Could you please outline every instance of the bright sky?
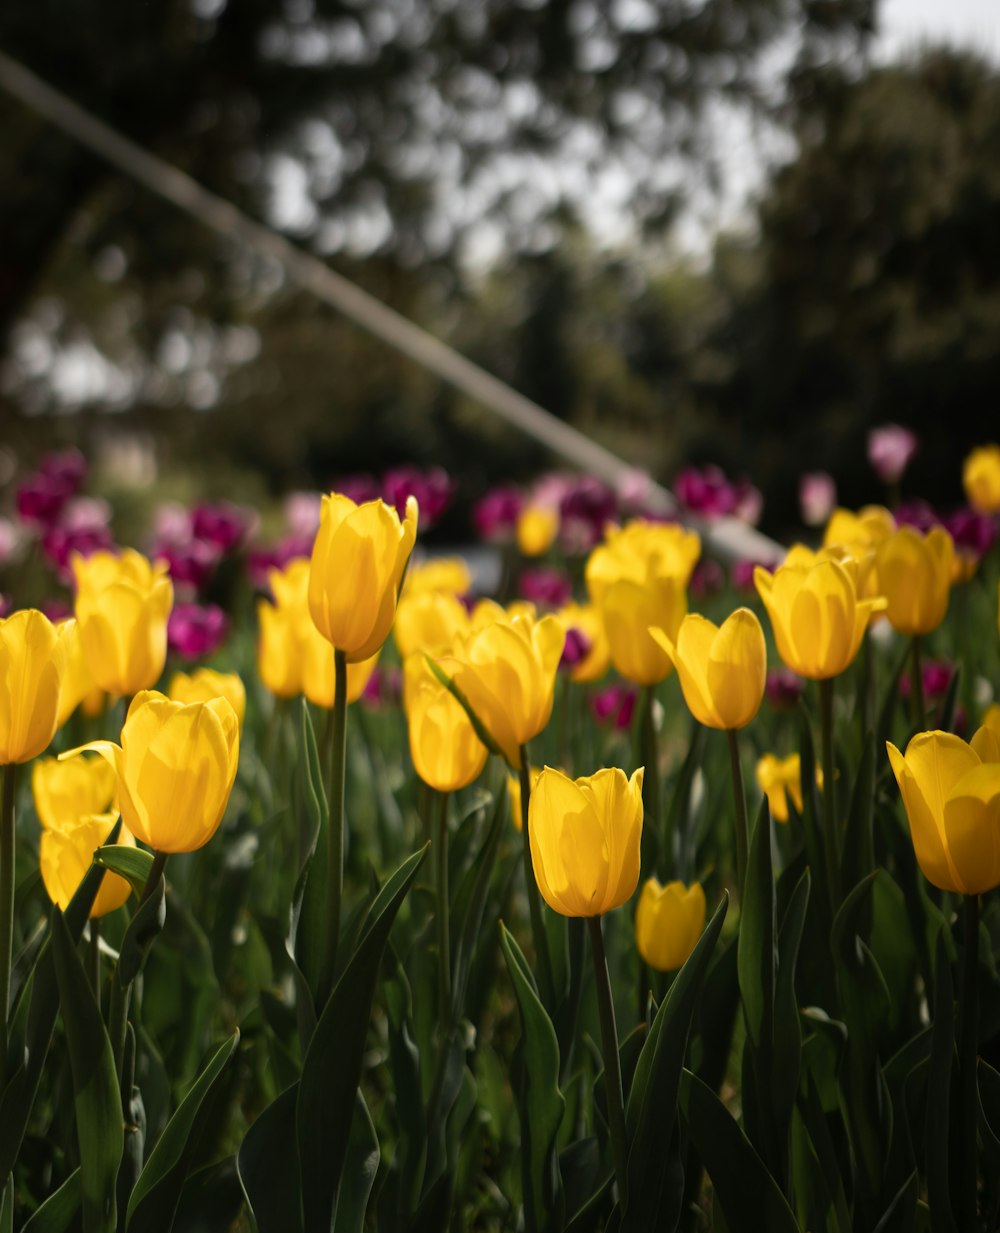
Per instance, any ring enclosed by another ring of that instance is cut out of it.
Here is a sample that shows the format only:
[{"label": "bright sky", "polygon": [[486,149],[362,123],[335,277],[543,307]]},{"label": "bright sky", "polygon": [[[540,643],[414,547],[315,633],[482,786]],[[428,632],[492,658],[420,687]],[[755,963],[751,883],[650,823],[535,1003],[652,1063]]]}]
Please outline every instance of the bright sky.
[{"label": "bright sky", "polygon": [[995,0],[882,0],[881,11],[882,36],[880,40],[883,55],[890,56],[912,48],[924,40],[945,41],[976,48],[1000,63],[1000,4]]}]

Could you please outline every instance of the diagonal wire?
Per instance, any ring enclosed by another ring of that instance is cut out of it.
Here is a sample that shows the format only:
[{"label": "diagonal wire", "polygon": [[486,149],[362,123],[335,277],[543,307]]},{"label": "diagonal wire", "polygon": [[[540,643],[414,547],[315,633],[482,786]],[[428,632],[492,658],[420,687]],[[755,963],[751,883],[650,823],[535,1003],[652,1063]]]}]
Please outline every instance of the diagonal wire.
[{"label": "diagonal wire", "polygon": [[[210,228],[227,237],[236,236],[257,254],[280,263],[291,280],[366,330],[531,437],[574,466],[591,473],[621,492],[634,480],[636,471],[619,457],[529,399],[331,269],[323,261],[301,249],[208,190],[180,170],[125,137],[0,50],[0,85],[16,98],[128,176]],[[729,560],[745,559],[771,563],[783,556],[784,550],[772,540],[735,519],[686,519],[717,554]],[[677,509],[670,491],[651,480],[646,497],[647,504],[666,513]]]}]

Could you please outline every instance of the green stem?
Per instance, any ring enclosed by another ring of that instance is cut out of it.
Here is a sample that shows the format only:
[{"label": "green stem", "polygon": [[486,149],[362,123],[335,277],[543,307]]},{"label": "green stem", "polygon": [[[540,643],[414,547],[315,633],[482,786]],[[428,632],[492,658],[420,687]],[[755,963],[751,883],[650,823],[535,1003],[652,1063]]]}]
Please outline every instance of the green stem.
[{"label": "green stem", "polygon": [[921,641],[919,635],[914,635],[911,640],[911,702],[913,721],[917,730],[922,730],[925,722],[926,712],[926,707],[923,684],[922,657]]},{"label": "green stem", "polygon": [[100,946],[100,920],[95,917],[89,921],[88,967],[92,987],[99,1012],[101,1007],[101,969]]},{"label": "green stem", "polygon": [[587,918],[593,957],[604,1066],[610,1135],[618,1190],[619,1210],[625,1210],[627,1195],[627,1143],[619,1047],[612,994],[602,932],[602,918],[598,916]]},{"label": "green stem", "polygon": [[833,716],[834,682],[832,678],[818,681],[820,703],[823,781],[822,793],[823,809],[823,840],[827,882],[832,911],[835,916],[841,902],[840,883],[840,845],[837,825],[833,731]]},{"label": "green stem", "polygon": [[522,854],[531,925],[543,1003],[551,1014],[554,1007],[554,983],[547,936],[541,904],[541,899],[534,873],[530,845],[529,821],[530,787],[530,765],[528,748],[526,743],[520,747],[520,764],[519,773],[521,793],[522,837]]},{"label": "green stem", "polygon": [[727,729],[726,733],[730,756],[731,773],[734,797],[738,888],[741,904],[743,900],[748,855],[748,824],[744,783],[736,729]]},{"label": "green stem", "polygon": [[329,799],[329,825],[327,839],[327,894],[324,948],[319,979],[319,1003],[324,1004],[331,990],[338,946],[344,874],[344,805],[346,762],[347,668],[345,652],[335,649],[335,694],[332,715],[333,726],[330,756]]},{"label": "green stem", "polygon": [[3,768],[2,808],[0,812],[0,997],[2,1001],[0,1017],[0,1091],[5,1083],[8,1045],[8,1020],[10,1008],[10,987],[12,960],[15,868],[15,792],[16,764],[10,763]]},{"label": "green stem", "polygon": [[[652,836],[658,836],[660,810],[659,793],[659,749],[654,717],[655,694],[653,686],[646,686],[644,693],[641,726],[642,757],[645,768],[643,782],[644,825]],[[664,846],[657,862],[660,879],[665,880],[671,875],[673,867],[673,836],[668,832],[664,837]]]},{"label": "green stem", "polygon": [[449,920],[448,851],[448,792],[441,792],[440,797],[436,858],[436,873],[438,908],[437,913],[439,964],[440,1016],[443,1023],[447,1019],[451,995]]},{"label": "green stem", "polygon": [[979,897],[968,894],[965,898],[963,966],[959,1013],[960,1147],[961,1165],[959,1207],[959,1227],[964,1230],[976,1229],[977,1193],[977,1133],[978,1099],[977,1076]]}]

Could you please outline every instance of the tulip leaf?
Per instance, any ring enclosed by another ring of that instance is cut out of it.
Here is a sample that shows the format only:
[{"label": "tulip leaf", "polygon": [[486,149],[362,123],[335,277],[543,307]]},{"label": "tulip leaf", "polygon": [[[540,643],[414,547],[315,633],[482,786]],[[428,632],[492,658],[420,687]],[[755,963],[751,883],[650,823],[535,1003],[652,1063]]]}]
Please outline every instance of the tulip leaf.
[{"label": "tulip leaf", "polygon": [[556,1156],[557,1136],[565,1111],[565,1100],[558,1084],[560,1069],[558,1043],[554,1027],[542,1003],[528,964],[512,934],[501,923],[501,943],[517,1001],[522,1025],[522,1036],[518,1048],[524,1082],[518,1100],[521,1131],[521,1169],[525,1228],[531,1233],[558,1227],[557,1215],[563,1203]]},{"label": "tulip leaf", "polygon": [[677,876],[686,882],[690,880],[688,874],[694,859],[694,836],[690,833],[691,804],[692,790],[696,774],[701,765],[707,729],[695,719],[692,724],[688,751],[675,782],[666,814],[666,824],[667,850],[665,854],[668,868],[677,870]]},{"label": "tulip leaf", "polygon": [[[11,1075],[0,1098],[0,1177],[8,1176],[12,1171],[20,1150],[51,1041],[59,1005],[59,995],[50,932],[49,940],[40,951],[30,983],[30,999],[27,1010],[27,1025],[23,1053],[25,1060]],[[84,876],[63,915],[63,920],[73,945],[78,944],[106,871],[93,865]],[[116,843],[122,824],[119,818],[108,838],[109,843]]]},{"label": "tulip leaf", "polygon": [[836,906],[830,903],[827,879],[819,874],[826,869],[820,817],[820,808],[816,780],[816,762],[815,749],[808,710],[800,702],[800,776],[803,807],[801,816],[804,846],[809,867],[816,872],[822,892],[817,898],[823,909],[822,917],[823,933],[827,932]]},{"label": "tulip leaf", "polygon": [[453,1010],[458,1013],[462,1011],[470,969],[481,927],[488,896],[489,883],[494,869],[497,849],[506,824],[507,804],[504,793],[497,793],[489,828],[479,854],[464,876],[453,899],[451,914],[451,922],[455,932],[453,943]]},{"label": "tulip leaf", "polygon": [[913,1170],[899,1189],[873,1231],[873,1233],[909,1233],[916,1228],[916,1216],[919,1181],[917,1170]]},{"label": "tulip leaf", "polygon": [[949,1160],[951,1149],[950,1105],[955,1028],[952,975],[943,935],[939,935],[936,956],[931,1048],[927,1071],[926,1107],[924,1129],[924,1155],[927,1178],[927,1195],[933,1233],[957,1233],[951,1207]]},{"label": "tulip leaf", "polygon": [[102,846],[95,851],[93,860],[96,864],[126,879],[137,896],[141,896],[151,871],[154,859],[152,854],[142,849],[115,844]]},{"label": "tulip leaf", "polygon": [[209,1100],[238,1043],[240,1035],[238,1030],[219,1047],[170,1120],[148,1158],[129,1199],[126,1226],[128,1233],[169,1233],[185,1180],[191,1164],[200,1126],[199,1117],[205,1104]]},{"label": "tulip leaf", "polygon": [[87,976],[80,961],[61,911],[55,906],[50,917],[53,956],[73,1079],[75,1117],[80,1158],[80,1191],[84,1233],[115,1233],[117,1222],[115,1183],[123,1151],[123,1124],[119,1086],[111,1045]]},{"label": "tulip leaf", "polygon": [[343,1179],[338,1193],[333,1233],[363,1233],[367,1208],[380,1160],[380,1148],[374,1124],[360,1089],[356,1095],[356,1104],[351,1130]]},{"label": "tulip leaf", "polygon": [[329,1229],[347,1155],[372,1005],[383,953],[393,922],[425,856],[427,845],[409,857],[386,882],[369,910],[358,944],[341,974],[320,1017],[304,1060],[296,1105],[296,1126],[305,1224],[307,1229]]},{"label": "tulip leaf", "polygon": [[66,1179],[36,1210],[23,1227],[21,1233],[70,1233],[79,1212],[81,1200],[81,1171],[78,1166]]},{"label": "tulip leaf", "polygon": [[627,1166],[627,1207],[620,1216],[622,1233],[636,1233],[660,1227],[661,1205],[668,1200],[663,1159],[675,1130],[678,1087],[688,1045],[691,1022],[700,991],[728,909],[729,895],[725,894],[695,948],[675,978],[659,1008],[637,1062],[626,1105],[626,1127],[629,1146]]},{"label": "tulip leaf", "polygon": [[801,1058],[801,1018],[795,990],[795,975],[811,890],[811,871],[807,868],[797,882],[780,928],[778,940],[778,967],[774,999],[773,1052],[770,1078],[772,1117],[779,1146],[785,1144],[798,1090]]},{"label": "tulip leaf", "polygon": [[14,1195],[13,1177],[9,1177],[5,1183],[0,1201],[0,1233],[13,1233],[13,1217]]},{"label": "tulip leaf", "polygon": [[[296,1081],[262,1111],[246,1132],[237,1157],[239,1180],[255,1222],[257,1233],[304,1233],[300,1176],[296,1150],[296,1108],[300,1085]],[[331,1227],[329,1222],[323,1228]]]},{"label": "tulip leaf", "polygon": [[151,947],[162,930],[166,916],[165,893],[165,882],[162,873],[160,879],[144,901],[138,906],[124,934],[120,949],[116,977],[123,987],[129,986],[141,970]]},{"label": "tulip leaf", "polygon": [[479,740],[490,752],[506,760],[504,753],[456,683],[429,655],[425,655],[425,660],[434,676],[460,704],[465,712]]},{"label": "tulip leaf", "polygon": [[680,1080],[680,1107],[683,1118],[702,1158],[713,1185],[714,1197],[722,1211],[729,1233],[757,1233],[764,1228],[769,1233],[799,1233],[799,1226],[780,1189],[742,1130],[715,1093],[685,1068]]},{"label": "tulip leaf", "polygon": [[[305,860],[293,895],[291,928],[293,958],[308,987],[310,997],[299,1000],[315,1004],[318,995],[321,963],[325,940],[327,848],[329,827],[326,822],[328,807],[313,723],[307,702],[303,698],[302,709],[303,747],[305,751],[304,793],[307,807],[310,838],[306,850]],[[314,1025],[310,1018],[306,1042]]]},{"label": "tulip leaf", "polygon": [[870,874],[875,867],[873,832],[875,764],[875,750],[873,734],[867,734],[864,740],[864,751],[853,789],[844,840],[841,864],[841,886],[852,888]]},{"label": "tulip leaf", "polygon": [[238,1228],[237,1221],[244,1207],[244,1197],[239,1181],[234,1156],[229,1156],[193,1172],[185,1182],[175,1215],[171,1233],[217,1233]]}]

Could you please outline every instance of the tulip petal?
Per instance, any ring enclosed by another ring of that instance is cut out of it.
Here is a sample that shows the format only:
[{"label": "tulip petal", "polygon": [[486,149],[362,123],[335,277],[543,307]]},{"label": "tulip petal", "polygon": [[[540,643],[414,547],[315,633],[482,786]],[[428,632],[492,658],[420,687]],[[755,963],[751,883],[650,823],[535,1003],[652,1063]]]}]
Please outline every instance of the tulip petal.
[{"label": "tulip petal", "polygon": [[965,895],[984,893],[1000,884],[1000,763],[987,763],[973,767],[955,784],[944,803],[944,822],[949,854],[958,876],[958,888]]}]

